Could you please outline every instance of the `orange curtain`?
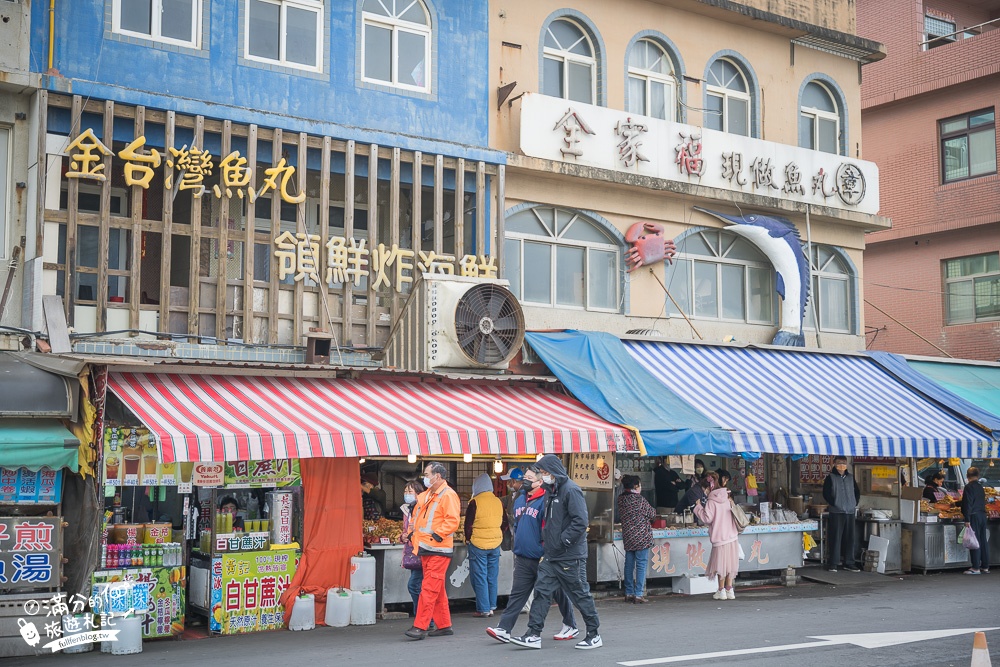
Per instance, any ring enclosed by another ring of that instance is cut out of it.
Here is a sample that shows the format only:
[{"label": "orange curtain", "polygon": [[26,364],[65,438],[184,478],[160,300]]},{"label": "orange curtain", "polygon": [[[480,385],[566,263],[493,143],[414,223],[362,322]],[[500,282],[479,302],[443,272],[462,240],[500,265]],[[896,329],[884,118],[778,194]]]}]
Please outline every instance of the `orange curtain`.
[{"label": "orange curtain", "polygon": [[295,599],[300,593],[312,593],[315,597],[316,625],[325,625],[326,592],[333,587],[350,587],[350,558],[363,550],[362,533],[362,512],[359,462],[358,458],[311,458],[299,460],[303,488],[304,506],[304,546],[300,562],[290,586],[280,598],[285,610],[284,619],[288,624]]}]

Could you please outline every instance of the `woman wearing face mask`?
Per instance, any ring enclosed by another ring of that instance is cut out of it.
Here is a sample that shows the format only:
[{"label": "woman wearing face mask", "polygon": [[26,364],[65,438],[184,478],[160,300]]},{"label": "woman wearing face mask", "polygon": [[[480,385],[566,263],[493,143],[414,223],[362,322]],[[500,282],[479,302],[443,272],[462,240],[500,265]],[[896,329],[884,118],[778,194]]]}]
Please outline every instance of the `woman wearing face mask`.
[{"label": "woman wearing face mask", "polygon": [[409,540],[404,538],[411,533],[411,515],[419,494],[425,491],[425,487],[421,481],[416,479],[408,481],[404,489],[404,503],[400,508],[404,515],[401,539],[404,546],[401,567],[410,571],[407,587],[413,601],[413,615],[416,616],[423,578],[423,572],[420,557],[415,553]]},{"label": "woman wearing face mask", "polygon": [[649,551],[653,544],[653,536],[650,522],[655,516],[655,510],[641,494],[641,483],[639,477],[634,475],[625,475],[622,479],[623,491],[618,500],[618,509],[622,530],[623,545],[626,552],[624,577],[625,601],[640,604],[648,602],[644,596],[646,575]]},{"label": "woman wearing face mask", "polygon": [[689,475],[686,481],[688,489],[698,486],[700,481],[704,477],[706,470],[704,462],[700,459],[695,459],[695,471],[693,475]]},{"label": "woman wearing face mask", "polygon": [[738,572],[739,562],[738,530],[731,510],[729,490],[721,483],[717,473],[711,471],[699,482],[708,496],[695,505],[694,512],[704,525],[708,526],[712,549],[706,571],[708,577],[718,576],[718,590],[712,597],[717,600],[734,599],[733,582]]}]

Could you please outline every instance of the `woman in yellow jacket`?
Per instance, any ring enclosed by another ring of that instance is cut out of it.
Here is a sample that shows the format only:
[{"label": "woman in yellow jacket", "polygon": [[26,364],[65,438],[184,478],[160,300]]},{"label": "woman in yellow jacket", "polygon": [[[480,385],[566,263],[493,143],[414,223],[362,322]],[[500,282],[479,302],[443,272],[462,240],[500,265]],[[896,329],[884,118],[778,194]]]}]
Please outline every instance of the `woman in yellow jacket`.
[{"label": "woman in yellow jacket", "polygon": [[491,617],[497,605],[497,596],[500,550],[503,535],[508,527],[508,519],[503,503],[494,493],[492,480],[489,475],[484,473],[475,480],[472,487],[472,498],[466,510],[465,533],[470,565],[470,577],[476,598],[476,610],[472,615],[476,617]]},{"label": "woman in yellow jacket", "polygon": [[[421,640],[428,636],[445,636],[454,634],[452,626],[445,582],[446,573],[453,553],[453,534],[459,525],[461,505],[458,494],[447,485],[448,470],[442,463],[432,462],[425,465],[423,481],[428,490],[420,494],[412,514],[412,532],[409,538],[414,549],[420,557],[424,575],[417,613],[413,626],[403,634],[413,639]],[[428,633],[432,619],[438,628]]]}]

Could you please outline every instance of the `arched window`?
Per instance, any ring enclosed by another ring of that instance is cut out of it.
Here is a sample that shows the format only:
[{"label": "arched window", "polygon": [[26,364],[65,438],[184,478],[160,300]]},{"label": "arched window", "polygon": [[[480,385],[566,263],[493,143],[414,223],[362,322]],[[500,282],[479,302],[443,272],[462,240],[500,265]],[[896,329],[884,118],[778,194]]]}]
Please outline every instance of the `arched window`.
[{"label": "arched window", "polygon": [[816,81],[810,81],[803,90],[800,105],[799,134],[799,146],[806,148],[830,153],[839,154],[840,118],[838,106],[835,98],[826,86]]},{"label": "arched window", "polygon": [[364,0],[362,8],[363,30],[363,79],[407,89],[426,92],[430,90],[431,72],[431,41],[432,35],[430,15],[421,0]]},{"label": "arched window", "polygon": [[[706,229],[688,234],[678,244],[678,256],[667,277],[667,288],[685,314],[693,318],[744,322],[771,325],[775,324],[776,302],[773,268],[766,257],[752,243],[741,237],[723,230]],[[681,315],[668,298],[668,307],[672,315]]]},{"label": "arched window", "polygon": [[642,39],[635,43],[629,54],[628,81],[628,112],[660,119],[673,121],[675,117],[675,83],[673,67],[670,59],[665,50],[657,43],[649,39]]},{"label": "arched window", "polygon": [[853,333],[853,275],[847,261],[840,255],[827,246],[812,244],[812,287],[809,302],[806,309],[805,327],[815,329],[815,312],[819,315],[820,331],[843,333]]},{"label": "arched window", "polygon": [[587,217],[574,211],[549,207],[533,207],[516,213],[506,219],[505,246],[505,278],[510,281],[512,291],[524,303],[620,312],[621,275],[620,266],[622,247],[609,233]]},{"label": "arched window", "polygon": [[708,72],[706,109],[704,113],[704,126],[711,129],[744,136],[751,136],[751,102],[750,89],[746,75],[737,64],[727,58],[719,58],[713,62]]},{"label": "arched window", "polygon": [[544,47],[542,81],[542,94],[590,104],[594,104],[596,99],[596,61],[594,47],[586,33],[578,24],[568,19],[555,19],[548,25],[544,39]]}]

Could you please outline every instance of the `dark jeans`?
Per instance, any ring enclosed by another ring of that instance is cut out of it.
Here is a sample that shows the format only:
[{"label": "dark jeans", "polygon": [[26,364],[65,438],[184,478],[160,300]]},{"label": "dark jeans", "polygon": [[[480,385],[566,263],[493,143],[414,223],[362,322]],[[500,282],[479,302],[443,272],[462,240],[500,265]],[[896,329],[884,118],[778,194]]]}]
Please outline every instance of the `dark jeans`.
[{"label": "dark jeans", "polygon": [[970,515],[969,522],[971,527],[981,547],[975,550],[970,550],[970,558],[973,570],[982,568],[989,569],[990,565],[990,559],[989,546],[986,533],[987,529],[987,515],[978,513]]},{"label": "dark jeans", "polygon": [[[515,625],[518,616],[528,599],[536,583],[539,567],[539,561],[534,559],[515,556],[512,587],[505,610],[499,622],[498,626],[510,633]],[[563,624],[572,627],[577,627],[572,607],[560,587],[555,593],[554,597],[562,614]]]},{"label": "dark jeans", "polygon": [[586,559],[559,561],[551,561],[543,559],[539,565],[538,576],[535,586],[535,594],[529,614],[529,633],[538,635],[542,632],[551,601],[557,591],[561,588],[583,616],[586,626],[587,636],[598,634],[599,619],[586,577]]},{"label": "dark jeans", "polygon": [[410,570],[410,576],[407,583],[407,589],[413,601],[413,615],[416,616],[423,579],[423,573],[422,569]]},{"label": "dark jeans", "polygon": [[855,515],[843,513],[829,513],[828,518],[828,538],[830,546],[827,566],[835,569],[841,562],[846,567],[855,567],[856,538]]}]

